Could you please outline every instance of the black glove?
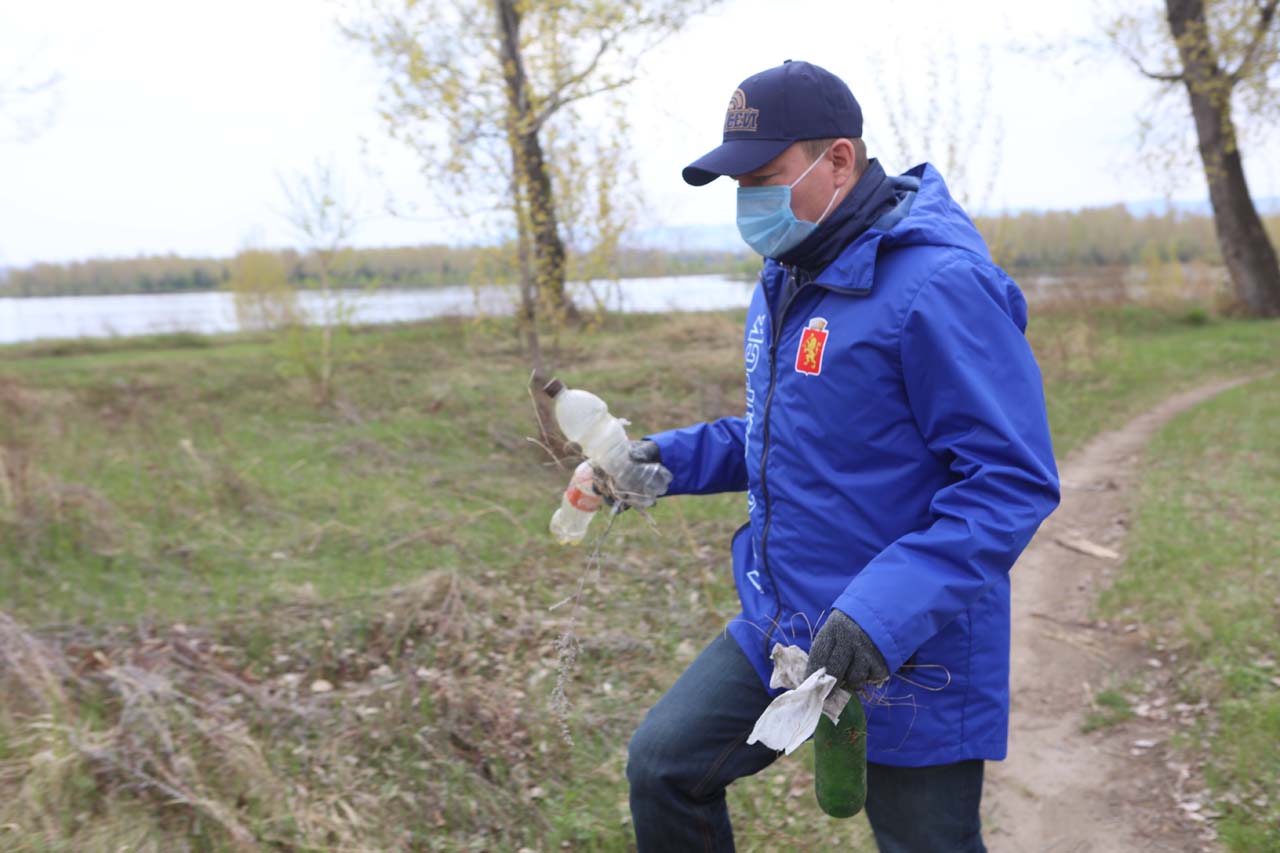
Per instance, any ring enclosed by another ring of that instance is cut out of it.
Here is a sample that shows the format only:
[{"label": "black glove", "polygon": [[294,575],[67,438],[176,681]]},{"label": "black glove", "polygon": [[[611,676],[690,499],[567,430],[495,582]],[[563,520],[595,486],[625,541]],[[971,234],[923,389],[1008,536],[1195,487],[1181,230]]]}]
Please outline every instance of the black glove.
[{"label": "black glove", "polygon": [[609,505],[620,504],[619,512],[631,506],[646,507],[653,506],[657,497],[667,492],[673,474],[661,463],[659,446],[654,442],[649,440],[631,440],[627,452],[627,463],[615,477],[610,478],[597,469],[594,486]]},{"label": "black glove", "polygon": [[631,461],[639,464],[656,463],[661,464],[660,449],[656,442],[646,439],[629,441],[628,455]]},{"label": "black glove", "polygon": [[806,672],[806,678],[819,668],[825,667],[827,673],[837,678],[839,687],[855,692],[868,684],[878,683],[890,677],[887,664],[875,644],[854,620],[838,609],[833,609],[829,618],[814,638]]}]

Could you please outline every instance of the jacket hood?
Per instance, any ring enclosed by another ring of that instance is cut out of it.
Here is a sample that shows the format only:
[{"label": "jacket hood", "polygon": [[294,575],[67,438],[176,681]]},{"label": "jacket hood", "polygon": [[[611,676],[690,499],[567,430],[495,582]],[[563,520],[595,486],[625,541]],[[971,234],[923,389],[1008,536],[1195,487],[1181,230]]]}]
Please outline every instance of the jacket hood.
[{"label": "jacket hood", "polygon": [[983,239],[970,218],[951,196],[941,174],[930,163],[922,163],[900,175],[888,178],[898,197],[898,205],[844,250],[815,280],[823,286],[860,293],[869,292],[874,284],[875,261],[880,252],[911,246],[924,245],[955,248],[970,252],[985,261],[990,261],[990,254]]},{"label": "jacket hood", "polygon": [[889,246],[921,245],[948,246],[972,252],[990,261],[989,252],[983,239],[970,218],[950,194],[942,175],[931,164],[923,163],[892,179],[904,187],[916,182],[918,189],[909,214],[890,230]]}]

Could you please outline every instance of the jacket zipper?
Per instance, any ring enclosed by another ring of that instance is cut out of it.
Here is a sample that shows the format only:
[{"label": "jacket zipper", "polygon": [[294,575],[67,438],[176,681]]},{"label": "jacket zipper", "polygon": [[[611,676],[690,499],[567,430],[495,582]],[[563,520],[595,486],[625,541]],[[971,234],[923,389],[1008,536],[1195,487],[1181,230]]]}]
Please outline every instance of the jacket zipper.
[{"label": "jacket zipper", "polygon": [[768,657],[772,631],[777,626],[782,610],[781,597],[769,567],[767,551],[768,535],[771,523],[771,505],[769,499],[767,480],[767,464],[770,447],[769,441],[771,405],[777,381],[777,352],[780,333],[786,312],[801,288],[795,280],[795,267],[784,267],[795,286],[780,309],[775,320],[770,345],[770,382],[764,408],[762,438],[763,447],[760,466],[761,474],[761,491],[765,506],[765,519],[762,531],[761,548],[761,561],[764,572],[774,592],[777,602],[775,612],[764,634],[764,655]]}]

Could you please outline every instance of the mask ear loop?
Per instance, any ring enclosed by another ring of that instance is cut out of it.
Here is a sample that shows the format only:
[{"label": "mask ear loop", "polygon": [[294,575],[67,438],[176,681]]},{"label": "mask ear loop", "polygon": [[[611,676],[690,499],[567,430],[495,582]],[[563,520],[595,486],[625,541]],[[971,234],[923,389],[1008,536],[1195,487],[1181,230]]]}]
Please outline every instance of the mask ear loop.
[{"label": "mask ear loop", "polygon": [[827,206],[816,222],[815,225],[821,224],[833,206],[839,193],[839,188],[837,188]]},{"label": "mask ear loop", "polygon": [[[788,186],[788,189],[792,189],[801,182],[826,155],[835,144],[833,141],[793,183]],[[839,193],[839,188],[837,188],[827,206],[814,224],[817,225],[823,221],[832,208]]]},{"label": "mask ear loop", "polygon": [[789,189],[792,189],[802,181],[825,156],[835,144],[832,143],[806,168],[799,177],[788,186]]}]

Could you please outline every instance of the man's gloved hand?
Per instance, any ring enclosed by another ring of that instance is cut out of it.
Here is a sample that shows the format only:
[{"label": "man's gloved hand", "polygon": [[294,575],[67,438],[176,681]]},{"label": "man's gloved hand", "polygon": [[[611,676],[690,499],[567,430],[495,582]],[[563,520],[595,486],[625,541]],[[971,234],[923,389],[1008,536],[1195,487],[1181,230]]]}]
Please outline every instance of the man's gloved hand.
[{"label": "man's gloved hand", "polygon": [[852,691],[856,691],[867,685],[886,680],[890,674],[883,656],[874,643],[855,621],[839,609],[833,609],[829,618],[814,638],[807,665],[806,678],[821,667],[825,667],[828,674],[837,678],[839,687]]},{"label": "man's gloved hand", "polygon": [[651,440],[633,440],[628,444],[627,457],[621,471],[611,478],[606,478],[597,473],[596,489],[610,505],[621,504],[621,510],[631,506],[649,507],[655,504],[657,497],[665,493],[670,485],[672,474],[661,462],[659,446]]}]

